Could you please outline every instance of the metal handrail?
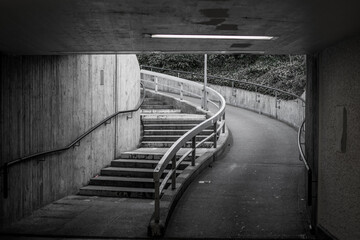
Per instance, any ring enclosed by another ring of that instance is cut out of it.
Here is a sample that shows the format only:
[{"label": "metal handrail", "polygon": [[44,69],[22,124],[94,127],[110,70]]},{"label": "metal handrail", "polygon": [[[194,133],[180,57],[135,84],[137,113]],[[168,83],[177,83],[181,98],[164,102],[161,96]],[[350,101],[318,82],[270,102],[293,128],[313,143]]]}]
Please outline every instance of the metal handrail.
[{"label": "metal handrail", "polygon": [[[260,84],[245,81],[227,78],[210,75],[206,75],[212,78],[225,80],[234,82],[238,82],[249,85],[257,87],[261,87],[264,88],[285,94],[286,94],[300,100],[301,101],[305,104],[305,99],[292,93],[275,88]],[[177,73],[189,74],[203,76],[203,74],[199,73],[183,71],[179,70],[175,70],[145,65],[140,65],[140,68],[147,68],[160,70],[165,71],[169,71]],[[299,150],[300,154],[305,166],[308,171],[312,171],[311,170],[306,160],[305,154],[303,153],[302,149],[299,148]],[[300,133],[300,130],[303,129],[303,124],[304,126],[305,118],[298,130],[298,133]],[[298,146],[300,146],[300,139],[298,139]]]},{"label": "metal handrail", "polygon": [[[299,96],[295,94],[279,89],[264,85],[256,83],[245,81],[241,80],[222,77],[212,75],[208,75],[207,74],[208,78],[212,78],[217,79],[224,80],[228,81],[241,83],[246,85],[250,85],[255,87],[264,88],[270,90],[288,95],[297,99],[298,99],[304,103],[305,103],[305,100]],[[182,71],[178,70],[174,70],[145,65],[140,65],[140,68],[143,69],[143,68],[154,69],[165,71],[169,71],[177,73],[189,74],[194,75],[204,76],[204,74],[192,72]]]},{"label": "metal handrail", "polygon": [[[305,99],[304,99],[300,96],[296,96],[298,95],[279,89],[260,84],[245,81],[215,76],[211,75],[207,75],[208,77],[216,79],[226,80],[228,81],[241,83],[243,84],[252,86],[258,88],[263,88],[274,91],[275,93],[275,98],[277,99],[277,93],[282,93],[300,100],[304,105],[305,103]],[[312,187],[312,171],[306,159],[306,157],[301,147],[301,132],[304,130],[305,118],[298,130],[298,146],[301,159],[303,162],[308,173],[308,205],[311,205]],[[141,65],[140,67],[141,69],[146,68],[153,70],[153,69],[157,70],[174,72],[178,74],[178,78],[180,73],[185,74],[204,76],[204,74],[192,72],[162,68],[151,66],[145,65]]]},{"label": "metal handrail", "polygon": [[312,204],[312,171],[306,159],[306,157],[301,145],[302,145],[301,138],[302,132],[304,132],[305,126],[305,118],[298,130],[298,143],[297,141],[298,148],[300,155],[300,159],[304,164],[307,171],[308,181],[307,179],[308,189],[307,187],[308,195],[307,202],[308,206],[311,206]]},{"label": "metal handrail", "polygon": [[304,130],[305,123],[305,119],[304,119],[301,125],[298,130],[298,142],[297,142],[300,155],[301,159],[304,163],[305,166],[307,170],[310,170],[310,168],[306,160],[306,159],[305,155],[301,146],[302,142],[301,144],[301,134]]},{"label": "metal handrail", "polygon": [[7,198],[8,194],[8,171],[9,167],[10,167],[21,162],[38,157],[52,154],[65,151],[75,146],[84,138],[95,130],[103,124],[105,124],[110,120],[120,114],[134,112],[138,111],[142,104],[144,100],[146,92],[146,89],[142,82],[140,84],[143,89],[143,95],[136,106],[132,109],[119,111],[105,118],[82,134],[69,144],[68,145],[64,147],[46,151],[38,153],[32,154],[4,163],[1,167],[3,171],[4,193],[4,198]]},{"label": "metal handrail", "polygon": [[[154,220],[157,225],[160,221],[160,196],[165,187],[167,182],[171,179],[172,190],[176,188],[176,171],[181,162],[192,152],[191,163],[193,167],[195,164],[196,150],[204,141],[196,144],[196,136],[202,132],[203,130],[213,126],[214,131],[208,139],[213,138],[213,147],[217,148],[217,135],[221,130],[225,131],[225,109],[226,103],[222,95],[207,86],[206,91],[210,92],[219,99],[219,110],[212,116],[191,129],[183,135],[171,146],[160,160],[153,172],[155,195],[154,199],[155,203]],[[200,90],[204,90],[203,85],[187,80],[172,76],[159,73],[142,70],[141,73],[163,78],[172,81],[191,84],[194,87],[198,87]],[[180,159],[176,161],[176,154],[190,139],[192,143],[192,147]],[[172,167],[165,177],[160,186],[160,179],[169,163],[172,162]],[[162,85],[155,81],[155,91],[157,91],[157,85]],[[217,122],[223,120],[218,128],[217,126]],[[180,94],[182,94],[183,89],[179,89]]]}]

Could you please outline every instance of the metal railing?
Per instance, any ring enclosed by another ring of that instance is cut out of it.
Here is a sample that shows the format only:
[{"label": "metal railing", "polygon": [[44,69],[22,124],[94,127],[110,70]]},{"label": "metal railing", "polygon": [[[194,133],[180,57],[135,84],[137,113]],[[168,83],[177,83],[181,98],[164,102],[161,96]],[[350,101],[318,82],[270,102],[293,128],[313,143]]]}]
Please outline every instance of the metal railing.
[{"label": "metal railing", "polygon": [[[224,98],[217,92],[207,86],[206,90],[213,98],[217,98],[218,104],[213,101],[208,99],[208,102],[212,104],[219,110],[212,116],[191,129],[182,136],[168,149],[155,168],[153,173],[155,192],[154,201],[155,199],[154,219],[155,223],[160,223],[160,197],[171,177],[171,188],[176,190],[176,172],[181,163],[191,154],[191,165],[195,166],[196,151],[202,144],[212,138],[214,148],[218,147],[217,146],[218,135],[225,132],[225,107],[226,103]],[[159,91],[158,87],[165,87],[173,90],[178,92],[182,100],[183,94],[185,92],[192,96],[200,98],[203,97],[190,91],[185,91],[183,85],[189,85],[193,89],[200,91],[204,90],[203,85],[198,83],[172,76],[159,73],[143,70],[140,72],[144,75],[148,75],[153,78],[149,80],[143,78],[142,81],[153,85],[156,92]],[[208,136],[200,142],[196,143],[196,136],[209,127],[213,127],[213,133]],[[188,142],[191,141],[191,148],[187,151],[177,160],[177,153]],[[178,83],[173,86],[159,83],[158,78],[166,79],[168,81]],[[166,168],[171,162],[171,168],[164,177],[163,177]],[[161,177],[163,178],[160,184]],[[179,88],[175,86],[181,86]]]},{"label": "metal railing", "polygon": [[[231,86],[233,89],[237,88],[241,88],[241,85],[245,86],[249,86],[248,87],[244,89],[249,89],[259,93],[260,90],[263,90],[266,94],[271,95],[276,97],[276,99],[281,99],[280,96],[284,99],[288,99],[292,98],[297,99],[305,103],[305,100],[299,96],[293,93],[272,87],[256,83],[241,80],[222,77],[211,75],[207,75],[208,78],[231,82]],[[143,69],[150,69],[150,71],[155,70],[161,71],[164,72],[171,72],[176,73],[177,77],[180,77],[181,75],[182,74],[186,76],[191,76],[192,78],[195,76],[199,76],[203,77],[205,75],[200,73],[199,73],[168,69],[164,68],[155,67],[153,66],[141,65],[140,68]]]},{"label": "metal railing", "polygon": [[[239,80],[209,75],[207,77],[217,79],[224,81],[231,81],[232,92],[234,93],[235,88],[236,84],[240,84],[244,85],[251,86],[253,90],[257,93],[256,96],[255,101],[260,102],[259,88],[265,89],[266,94],[270,95],[275,96],[275,109],[281,108],[280,107],[279,103],[281,100],[280,96],[281,94],[283,99],[288,99],[293,98],[297,99],[301,101],[304,108],[305,104],[305,100],[301,97],[297,95],[283,90],[268,86],[260,84]],[[308,197],[307,202],[309,206],[311,205],[312,191],[312,171],[307,161],[306,157],[302,148],[305,144],[305,141],[301,143],[301,137],[305,132],[305,119],[301,122],[301,126],[298,129],[298,144],[300,159],[304,164],[307,171],[308,179]],[[163,72],[171,72],[175,73],[179,78],[181,74],[188,76],[192,76],[196,75],[200,76],[204,76],[203,74],[199,73],[168,69],[156,67],[152,66],[142,65],[140,67],[143,69],[157,70]],[[283,97],[287,95],[289,97]],[[182,92],[181,95],[182,98]]]},{"label": "metal railing", "polygon": [[4,198],[8,198],[8,172],[10,167],[25,161],[33,159],[42,156],[48,155],[65,151],[79,144],[81,140],[91,133],[99,127],[104,124],[109,124],[109,121],[113,118],[119,115],[119,114],[130,113],[138,111],[142,104],[144,100],[146,92],[145,86],[141,83],[140,83],[143,90],[142,96],[135,108],[129,110],[125,110],[119,111],[107,117],[92,127],[82,134],[69,144],[68,145],[64,147],[51,150],[33,154],[26,156],[10,161],[6,163],[1,167],[3,172],[3,194]]},{"label": "metal railing", "polygon": [[305,140],[303,136],[304,133],[305,135],[305,118],[298,130],[298,141],[297,141],[299,153],[300,155],[300,159],[304,164],[307,171],[307,177],[308,175],[307,184],[308,185],[307,192],[308,190],[307,198],[307,202],[308,206],[311,206],[312,204],[312,171],[306,159],[305,152],[304,154],[303,146],[305,146]]}]

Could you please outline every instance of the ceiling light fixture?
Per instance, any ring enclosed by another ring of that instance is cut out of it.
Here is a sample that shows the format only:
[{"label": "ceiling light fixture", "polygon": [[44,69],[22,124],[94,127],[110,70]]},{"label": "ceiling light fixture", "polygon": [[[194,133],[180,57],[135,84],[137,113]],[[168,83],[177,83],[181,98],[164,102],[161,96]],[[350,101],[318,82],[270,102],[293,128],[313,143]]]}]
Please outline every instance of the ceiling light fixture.
[{"label": "ceiling light fixture", "polygon": [[272,36],[249,36],[229,35],[191,35],[171,34],[150,34],[151,39],[152,38],[164,38],[183,39],[211,39],[230,40],[271,40],[276,38]]}]

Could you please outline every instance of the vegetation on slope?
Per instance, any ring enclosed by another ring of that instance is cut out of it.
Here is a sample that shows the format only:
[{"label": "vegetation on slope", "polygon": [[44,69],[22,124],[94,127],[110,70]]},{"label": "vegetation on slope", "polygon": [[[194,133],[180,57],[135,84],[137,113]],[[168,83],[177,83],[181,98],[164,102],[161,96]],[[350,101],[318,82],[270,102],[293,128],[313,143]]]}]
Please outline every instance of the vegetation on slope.
[{"label": "vegetation on slope", "polygon": [[[215,76],[241,80],[260,84],[276,88],[299,95],[303,93],[306,82],[306,77],[305,56],[301,55],[290,56],[288,55],[257,55],[239,54],[235,55],[213,54],[208,54],[208,75],[213,75]],[[140,54],[138,57],[140,65],[147,65],[157,67],[198,73],[203,74],[203,66],[204,56],[193,54]],[[209,82],[215,84],[232,86],[230,82],[218,79],[209,78]],[[185,78],[199,81],[203,81],[201,76],[182,76]],[[235,84],[236,87],[254,90],[242,84]],[[259,89],[258,91],[267,94],[274,94]]]}]

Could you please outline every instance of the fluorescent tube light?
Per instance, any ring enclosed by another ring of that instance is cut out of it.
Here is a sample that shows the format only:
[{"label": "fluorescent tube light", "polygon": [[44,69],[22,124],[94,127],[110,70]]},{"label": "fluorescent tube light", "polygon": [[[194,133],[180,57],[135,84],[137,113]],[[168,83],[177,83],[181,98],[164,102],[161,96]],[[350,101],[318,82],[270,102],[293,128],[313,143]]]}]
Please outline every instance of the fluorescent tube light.
[{"label": "fluorescent tube light", "polygon": [[150,37],[153,38],[165,38],[184,39],[213,39],[232,40],[271,40],[275,38],[272,36],[249,36],[229,35],[187,35],[169,34],[150,34]]}]

